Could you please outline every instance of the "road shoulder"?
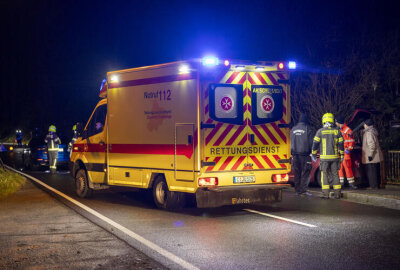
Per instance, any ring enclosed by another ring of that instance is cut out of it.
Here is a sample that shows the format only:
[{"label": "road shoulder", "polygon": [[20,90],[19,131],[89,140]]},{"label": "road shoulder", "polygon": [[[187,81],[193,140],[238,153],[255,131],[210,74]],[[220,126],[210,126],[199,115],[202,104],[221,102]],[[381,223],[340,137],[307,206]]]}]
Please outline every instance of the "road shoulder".
[{"label": "road shoulder", "polygon": [[0,234],[0,269],[22,269],[26,268],[63,269],[67,268],[72,269],[107,269],[111,268],[120,269],[165,269],[164,267],[103,229],[92,223],[45,192],[41,190],[28,180],[25,185],[16,193],[0,201],[0,220],[2,228]]}]

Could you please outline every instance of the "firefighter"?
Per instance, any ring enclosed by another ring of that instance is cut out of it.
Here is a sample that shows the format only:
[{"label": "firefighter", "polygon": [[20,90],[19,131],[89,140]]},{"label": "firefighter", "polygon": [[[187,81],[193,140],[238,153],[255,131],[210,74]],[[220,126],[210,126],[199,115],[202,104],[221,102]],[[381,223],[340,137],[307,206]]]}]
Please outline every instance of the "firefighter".
[{"label": "firefighter", "polygon": [[72,153],[72,148],[74,143],[77,139],[79,137],[77,129],[77,125],[79,124],[75,124],[72,129],[73,131],[73,138],[72,136],[71,142],[69,142],[68,148],[68,152],[70,152],[70,158]]},{"label": "firefighter", "polygon": [[49,132],[46,136],[45,138],[45,142],[47,145],[47,149],[49,164],[50,169],[51,173],[56,173],[57,165],[57,161],[59,148],[59,144],[61,144],[61,142],[59,138],[56,133],[56,127],[52,124],[49,128]]},{"label": "firefighter", "polygon": [[346,178],[349,184],[350,188],[354,189],[358,189],[354,182],[354,175],[352,169],[351,155],[351,151],[353,150],[355,142],[353,134],[353,131],[348,127],[344,121],[343,117],[339,116],[337,116],[335,122],[336,120],[336,126],[340,129],[344,142],[344,159],[340,166],[339,175],[341,185],[343,188],[344,182],[344,173],[346,176]]},{"label": "firefighter", "polygon": [[299,118],[299,122],[292,128],[291,133],[291,153],[293,157],[294,180],[295,186],[295,190],[298,195],[304,195],[311,196],[311,193],[307,192],[307,188],[309,183],[311,168],[312,170],[311,157],[311,149],[313,142],[313,132],[306,114],[301,114]]},{"label": "firefighter", "polygon": [[341,198],[341,187],[338,173],[340,166],[340,162],[343,161],[344,155],[344,145],[343,138],[340,131],[334,126],[334,117],[332,113],[325,113],[322,118],[323,128],[318,130],[314,138],[312,149],[312,157],[315,162],[317,158],[317,153],[319,150],[320,156],[321,186],[323,195],[322,198],[328,199],[329,197],[330,185],[332,185],[334,190],[334,196],[337,200]]}]

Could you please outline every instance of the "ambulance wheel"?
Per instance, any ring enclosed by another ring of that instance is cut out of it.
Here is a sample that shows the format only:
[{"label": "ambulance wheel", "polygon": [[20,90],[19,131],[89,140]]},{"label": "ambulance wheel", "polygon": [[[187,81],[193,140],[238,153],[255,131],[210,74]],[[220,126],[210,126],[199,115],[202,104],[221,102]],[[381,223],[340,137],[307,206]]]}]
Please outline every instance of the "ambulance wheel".
[{"label": "ambulance wheel", "polygon": [[163,209],[174,209],[179,208],[183,206],[184,194],[179,192],[175,192],[169,191],[168,186],[163,176],[159,175],[155,180],[153,186],[152,192],[153,194],[153,198],[154,202],[158,208]]},{"label": "ambulance wheel", "polygon": [[80,169],[76,174],[75,181],[75,186],[77,195],[82,198],[86,198],[91,197],[93,193],[93,188],[92,190],[89,186],[89,182],[86,171],[84,169]]}]

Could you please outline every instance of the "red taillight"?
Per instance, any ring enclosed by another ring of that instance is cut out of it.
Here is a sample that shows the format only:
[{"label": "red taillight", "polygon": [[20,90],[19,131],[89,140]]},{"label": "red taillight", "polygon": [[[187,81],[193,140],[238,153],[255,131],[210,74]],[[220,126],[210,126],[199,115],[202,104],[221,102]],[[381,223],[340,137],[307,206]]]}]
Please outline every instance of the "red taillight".
[{"label": "red taillight", "polygon": [[204,178],[199,178],[198,181],[199,186],[217,186],[218,184],[218,178],[216,177],[208,177]]},{"label": "red taillight", "polygon": [[283,68],[284,70],[284,63],[282,62],[281,61],[278,65],[278,69],[282,70]]},{"label": "red taillight", "polygon": [[279,174],[277,175],[273,175],[272,177],[272,181],[275,183],[288,182],[289,178],[289,175],[287,174]]}]

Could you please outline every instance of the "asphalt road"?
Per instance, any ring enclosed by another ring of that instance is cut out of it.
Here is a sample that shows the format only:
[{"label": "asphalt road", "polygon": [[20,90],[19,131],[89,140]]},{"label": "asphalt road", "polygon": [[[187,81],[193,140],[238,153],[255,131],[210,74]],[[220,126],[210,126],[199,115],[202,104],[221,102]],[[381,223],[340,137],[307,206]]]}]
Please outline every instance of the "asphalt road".
[{"label": "asphalt road", "polygon": [[[188,207],[176,212],[163,211],[156,208],[146,194],[142,192],[116,188],[95,192],[94,197],[90,199],[79,199],[74,192],[73,180],[67,172],[52,175],[45,173],[33,172],[29,174],[75,199],[135,233],[194,266],[201,269],[400,269],[400,211],[336,200],[325,200],[315,197],[297,197],[291,191],[284,192],[283,202],[267,206],[248,206],[224,207],[213,209],[200,209]],[[149,251],[147,247],[146,254],[165,264],[165,259],[156,251]],[[263,213],[292,220],[293,222],[263,215]],[[306,224],[292,223],[295,221],[301,222]]]}]

